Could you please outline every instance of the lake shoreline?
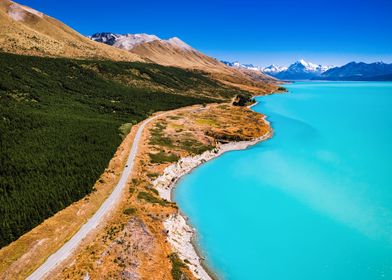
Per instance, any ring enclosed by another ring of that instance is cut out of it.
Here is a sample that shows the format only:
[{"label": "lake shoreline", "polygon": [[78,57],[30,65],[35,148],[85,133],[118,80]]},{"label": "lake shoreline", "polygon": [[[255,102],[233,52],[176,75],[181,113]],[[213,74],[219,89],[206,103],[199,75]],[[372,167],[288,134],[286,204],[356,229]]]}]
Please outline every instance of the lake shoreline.
[{"label": "lake shoreline", "polygon": [[[202,266],[211,268],[219,276],[251,279],[262,274],[264,278],[288,279],[293,273],[297,279],[308,277],[310,263],[314,273],[323,279],[340,278],[352,275],[359,279],[381,279],[392,275],[385,265],[385,260],[391,260],[389,219],[384,219],[386,213],[391,213],[390,204],[385,194],[389,195],[391,190],[387,188],[391,181],[387,168],[379,168],[368,163],[379,161],[386,163],[390,162],[390,146],[388,142],[392,135],[388,128],[391,122],[390,107],[392,86],[385,83],[346,83],[336,82],[322,83],[310,82],[291,85],[289,95],[255,99],[262,104],[250,109],[266,114],[274,129],[274,137],[263,144],[238,153],[231,153],[197,170],[177,183],[174,198],[181,208],[180,214],[186,213],[198,230],[193,232],[193,247],[197,252]],[[371,115],[387,121],[380,123],[376,135],[371,120],[358,121],[358,115]],[[276,271],[276,267],[283,265],[279,254],[286,254],[291,257],[283,264],[287,269]],[[312,232],[305,240],[301,238],[304,232]],[[275,246],[281,246],[282,251],[277,254]],[[315,259],[316,248],[321,254]],[[203,252],[207,257],[207,262],[203,262]],[[341,121],[340,115],[345,115],[345,122]],[[382,231],[374,231],[370,228],[376,228]],[[255,262],[249,267],[249,260]]]},{"label": "lake shoreline", "polygon": [[[164,227],[167,233],[167,239],[180,258],[187,263],[194,276],[203,280],[214,280],[219,279],[217,275],[210,268],[206,262],[201,249],[197,241],[197,230],[191,226],[186,215],[179,210],[178,213],[172,215],[164,221]],[[243,150],[255,145],[272,137],[273,133],[270,123],[267,121],[266,116],[262,119],[269,128],[268,132],[262,136],[250,141],[231,142],[224,144],[220,144],[212,150],[204,152],[203,154],[189,157],[181,158],[178,162],[171,165],[165,169],[164,173],[153,182],[153,186],[159,193],[160,197],[169,201],[174,201],[174,190],[180,178],[187,174],[200,165],[218,157],[225,153],[230,151]],[[255,102],[252,107],[259,102]]]}]

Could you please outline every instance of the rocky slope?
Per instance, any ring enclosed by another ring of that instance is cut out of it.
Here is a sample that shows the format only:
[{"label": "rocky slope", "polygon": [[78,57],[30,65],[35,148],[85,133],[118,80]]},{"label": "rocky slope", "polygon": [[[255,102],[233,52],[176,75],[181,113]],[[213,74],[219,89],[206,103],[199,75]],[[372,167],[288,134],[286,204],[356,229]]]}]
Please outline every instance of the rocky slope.
[{"label": "rocky slope", "polygon": [[77,58],[102,58],[114,60],[131,61],[143,61],[138,55],[121,50],[111,48],[105,45],[94,42],[83,36],[74,30],[57,20],[31,8],[16,3],[8,0],[0,0],[0,51],[18,54],[41,56],[51,56]]}]

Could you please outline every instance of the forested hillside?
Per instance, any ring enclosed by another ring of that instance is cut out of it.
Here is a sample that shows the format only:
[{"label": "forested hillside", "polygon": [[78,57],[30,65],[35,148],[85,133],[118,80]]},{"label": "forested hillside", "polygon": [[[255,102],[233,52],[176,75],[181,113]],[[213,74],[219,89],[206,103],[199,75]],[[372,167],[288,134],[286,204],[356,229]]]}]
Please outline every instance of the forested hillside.
[{"label": "forested hillside", "polygon": [[[210,79],[202,73],[151,64],[103,61],[87,61],[56,58],[43,58],[13,55],[0,53],[0,247],[6,245],[66,206],[90,193],[95,182],[108,164],[121,140],[120,126],[125,123],[136,123],[146,118],[155,111],[171,109],[193,104],[217,101],[205,96],[224,97],[228,98],[238,93],[235,89],[230,89]],[[197,97],[199,91],[205,97]]]}]

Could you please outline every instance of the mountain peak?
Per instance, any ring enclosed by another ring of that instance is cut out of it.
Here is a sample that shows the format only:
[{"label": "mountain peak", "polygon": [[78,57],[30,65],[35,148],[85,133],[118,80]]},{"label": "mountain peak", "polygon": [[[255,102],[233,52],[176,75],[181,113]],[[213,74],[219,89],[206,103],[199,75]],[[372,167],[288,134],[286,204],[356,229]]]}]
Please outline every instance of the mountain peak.
[{"label": "mountain peak", "polygon": [[381,62],[368,63],[360,62],[350,62],[348,64],[328,70],[322,74],[322,78],[328,80],[388,80],[392,80],[392,64],[388,64]]},{"label": "mountain peak", "polygon": [[304,59],[300,59],[300,60],[296,62],[299,63],[303,65],[308,65],[308,61],[307,63]]}]

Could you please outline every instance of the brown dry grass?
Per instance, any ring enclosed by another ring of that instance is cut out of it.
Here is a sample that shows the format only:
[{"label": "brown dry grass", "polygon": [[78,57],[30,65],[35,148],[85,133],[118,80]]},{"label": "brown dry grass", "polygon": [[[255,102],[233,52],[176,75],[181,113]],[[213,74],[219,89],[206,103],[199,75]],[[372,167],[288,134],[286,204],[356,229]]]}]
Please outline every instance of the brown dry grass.
[{"label": "brown dry grass", "polygon": [[264,94],[272,91],[273,84],[277,81],[275,79],[258,71],[251,71],[253,70],[231,68],[219,61],[202,53],[195,50],[185,50],[179,49],[159,41],[153,41],[147,43],[141,44],[132,49],[131,52],[134,53],[151,61],[162,65],[179,67],[189,69],[194,69],[204,71],[210,74],[211,77],[225,84],[258,94]]},{"label": "brown dry grass", "polygon": [[17,21],[9,16],[10,9],[15,9],[18,11],[24,11],[21,5],[12,2],[8,0],[0,0],[0,51],[18,54],[41,56],[49,56],[79,58],[92,58],[116,60],[127,61],[144,61],[138,55],[95,42],[89,39],[57,20],[45,15],[40,16],[31,12],[25,11],[23,20]]}]

